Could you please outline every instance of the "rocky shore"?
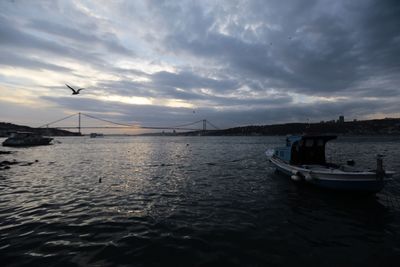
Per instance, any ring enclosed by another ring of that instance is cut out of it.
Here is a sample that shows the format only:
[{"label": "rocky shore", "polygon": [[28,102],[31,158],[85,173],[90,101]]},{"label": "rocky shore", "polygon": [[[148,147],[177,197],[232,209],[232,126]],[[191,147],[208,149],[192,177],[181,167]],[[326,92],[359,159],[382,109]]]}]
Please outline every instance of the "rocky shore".
[{"label": "rocky shore", "polygon": [[11,159],[4,159],[4,155],[10,155],[16,153],[15,151],[0,151],[0,171],[10,169],[12,165],[29,166],[39,161],[37,160],[36,160],[32,162],[25,162],[27,161],[20,162],[15,159],[9,160]]}]

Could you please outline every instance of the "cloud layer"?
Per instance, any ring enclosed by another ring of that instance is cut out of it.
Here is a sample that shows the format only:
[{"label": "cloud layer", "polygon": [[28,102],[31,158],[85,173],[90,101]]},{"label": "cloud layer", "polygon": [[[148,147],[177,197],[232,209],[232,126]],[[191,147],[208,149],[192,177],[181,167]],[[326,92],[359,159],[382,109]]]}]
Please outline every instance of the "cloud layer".
[{"label": "cloud layer", "polygon": [[[235,1],[60,1],[45,2],[17,1],[0,1],[0,88],[5,92],[11,92],[18,101],[2,96],[0,101],[27,111],[26,115],[21,114],[19,120],[43,123],[29,111],[33,103],[41,108],[51,108],[54,118],[70,112],[92,112],[111,120],[149,125],[175,125],[205,118],[222,127],[252,124],[264,124],[297,121],[333,119],[342,114],[347,118],[368,118],[400,115],[398,108],[400,76],[400,5],[397,1],[338,1],[316,0],[294,2],[273,0]],[[64,83],[87,88],[80,97],[71,97]],[[0,120],[18,120],[0,111]]]}]

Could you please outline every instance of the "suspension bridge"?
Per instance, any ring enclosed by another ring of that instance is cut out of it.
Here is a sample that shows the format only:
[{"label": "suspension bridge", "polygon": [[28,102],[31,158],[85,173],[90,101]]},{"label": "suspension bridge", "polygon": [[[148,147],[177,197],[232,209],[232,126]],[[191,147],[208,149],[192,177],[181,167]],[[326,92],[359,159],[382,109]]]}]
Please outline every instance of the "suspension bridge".
[{"label": "suspension bridge", "polygon": [[[93,115],[78,112],[73,114],[51,122],[45,124],[40,126],[39,128],[43,128],[68,129],[77,129],[80,134],[82,129],[142,129],[171,130],[198,131],[202,131],[219,130],[219,128],[209,121],[205,119],[200,120],[193,122],[185,124],[170,126],[144,126],[136,124],[131,124],[116,122],[98,117]],[[93,120],[102,122],[108,124],[108,126],[89,126],[83,125],[82,120],[82,116]],[[77,126],[52,126],[61,122],[74,117],[77,117]],[[202,128],[194,128],[197,124]]]}]

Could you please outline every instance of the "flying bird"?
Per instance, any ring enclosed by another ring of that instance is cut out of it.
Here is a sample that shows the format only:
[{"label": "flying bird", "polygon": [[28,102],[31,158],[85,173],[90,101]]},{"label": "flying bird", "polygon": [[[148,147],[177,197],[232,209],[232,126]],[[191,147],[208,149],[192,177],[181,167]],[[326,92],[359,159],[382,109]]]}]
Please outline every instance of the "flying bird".
[{"label": "flying bird", "polygon": [[66,84],[65,84],[67,87],[73,91],[72,94],[73,95],[77,95],[81,92],[80,91],[84,89],[85,88],[75,89],[70,86]]}]

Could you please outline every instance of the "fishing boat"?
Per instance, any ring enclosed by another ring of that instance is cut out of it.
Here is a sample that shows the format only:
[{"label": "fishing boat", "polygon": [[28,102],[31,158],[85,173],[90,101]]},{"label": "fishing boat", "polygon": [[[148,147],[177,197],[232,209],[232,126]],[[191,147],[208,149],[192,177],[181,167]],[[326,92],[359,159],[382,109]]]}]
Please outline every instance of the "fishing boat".
[{"label": "fishing boat", "polygon": [[93,138],[104,137],[104,134],[100,133],[90,133],[90,138]]},{"label": "fishing boat", "polygon": [[357,169],[354,165],[354,161],[350,160],[344,165],[340,165],[326,162],[325,149],[326,143],[337,138],[337,136],[329,135],[300,135],[296,136],[290,136],[286,138],[286,146],[266,151],[269,161],[275,166],[278,171],[290,176],[292,180],[308,183],[324,188],[347,191],[356,191],[370,193],[376,193],[383,189],[384,185],[390,180],[394,173],[393,171],[385,171],[383,168],[383,155],[377,155],[377,168],[373,170],[363,170]]},{"label": "fishing boat", "polygon": [[31,132],[13,132],[15,133],[11,133],[10,137],[5,140],[2,144],[4,146],[20,147],[21,146],[34,146],[45,145],[49,145],[53,138],[48,137],[44,137],[40,134]]}]

